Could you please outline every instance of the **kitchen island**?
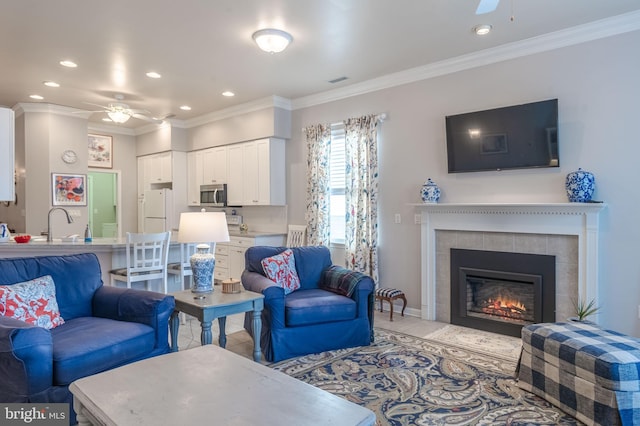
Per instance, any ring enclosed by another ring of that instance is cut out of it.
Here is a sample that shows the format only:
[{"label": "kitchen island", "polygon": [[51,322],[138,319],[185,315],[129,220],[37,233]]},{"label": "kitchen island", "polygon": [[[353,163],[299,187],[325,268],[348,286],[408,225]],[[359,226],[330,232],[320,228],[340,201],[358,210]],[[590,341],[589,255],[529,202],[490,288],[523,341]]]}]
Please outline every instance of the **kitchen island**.
[{"label": "kitchen island", "polygon": [[[87,253],[95,253],[99,260],[102,272],[102,278],[105,285],[110,285],[109,270],[116,268],[126,267],[126,238],[95,238],[89,243],[85,243],[81,238],[74,242],[69,242],[54,238],[53,242],[48,242],[44,238],[34,237],[27,243],[18,243],[11,241],[4,243],[0,243],[0,258],[30,257],[39,256]],[[230,232],[232,243],[239,241],[246,245],[284,245],[285,234],[275,232],[255,232]],[[219,272],[225,271],[227,257],[232,249],[226,244],[218,244],[216,251],[217,264],[215,269]],[[178,262],[180,258],[180,245],[177,241],[177,232],[173,232],[169,253],[169,262]],[[170,277],[169,286],[170,291],[182,290],[181,286]],[[244,265],[243,252],[241,258],[237,258],[238,262],[242,261],[242,266]],[[216,277],[220,276],[217,272]]]}]

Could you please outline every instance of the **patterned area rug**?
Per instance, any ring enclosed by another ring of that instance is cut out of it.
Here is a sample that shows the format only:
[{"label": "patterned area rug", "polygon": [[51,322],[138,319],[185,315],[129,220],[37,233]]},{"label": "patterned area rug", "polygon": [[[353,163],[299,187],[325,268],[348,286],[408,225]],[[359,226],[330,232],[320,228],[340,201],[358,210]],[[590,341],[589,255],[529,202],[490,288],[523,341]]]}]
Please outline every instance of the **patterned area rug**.
[{"label": "patterned area rug", "polygon": [[332,351],[296,358],[271,365],[272,368],[370,409],[377,415],[377,425],[465,425],[469,424],[488,425],[580,425],[578,421],[541,399],[518,388],[514,379],[515,361],[500,357],[490,357],[485,354],[432,340],[422,339],[376,328],[376,342],[371,346]]}]

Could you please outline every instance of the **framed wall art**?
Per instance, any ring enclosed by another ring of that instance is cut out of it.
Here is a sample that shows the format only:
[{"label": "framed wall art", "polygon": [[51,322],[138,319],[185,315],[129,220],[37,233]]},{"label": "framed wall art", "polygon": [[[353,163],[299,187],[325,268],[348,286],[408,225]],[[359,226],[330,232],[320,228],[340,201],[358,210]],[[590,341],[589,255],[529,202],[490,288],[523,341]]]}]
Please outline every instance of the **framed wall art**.
[{"label": "framed wall art", "polygon": [[88,167],[107,168],[112,168],[113,146],[113,140],[111,136],[92,134],[88,134]]},{"label": "framed wall art", "polygon": [[52,173],[52,206],[87,206],[86,187],[86,175],[82,174],[78,175],[74,174],[66,174]]}]

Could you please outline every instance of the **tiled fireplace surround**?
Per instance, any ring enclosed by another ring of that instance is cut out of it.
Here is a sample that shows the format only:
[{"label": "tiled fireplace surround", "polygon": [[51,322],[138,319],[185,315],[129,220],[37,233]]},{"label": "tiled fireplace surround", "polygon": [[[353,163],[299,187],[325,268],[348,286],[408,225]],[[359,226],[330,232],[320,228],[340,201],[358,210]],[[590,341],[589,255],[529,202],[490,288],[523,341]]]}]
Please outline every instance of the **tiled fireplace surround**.
[{"label": "tiled fireplace surround", "polygon": [[422,269],[421,298],[421,318],[450,323],[450,248],[556,255],[556,320],[560,321],[574,315],[573,300],[597,300],[598,288],[597,271],[598,249],[598,214],[604,204],[562,203],[536,204],[428,204],[416,205],[421,211],[421,265]]}]

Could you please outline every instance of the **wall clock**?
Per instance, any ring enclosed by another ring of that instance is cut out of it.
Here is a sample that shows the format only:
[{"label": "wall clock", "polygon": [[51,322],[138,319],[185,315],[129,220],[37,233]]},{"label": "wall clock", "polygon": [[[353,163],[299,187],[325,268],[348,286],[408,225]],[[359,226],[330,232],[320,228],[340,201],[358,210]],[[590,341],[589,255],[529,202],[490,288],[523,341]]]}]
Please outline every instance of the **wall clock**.
[{"label": "wall clock", "polygon": [[61,156],[63,161],[68,164],[72,164],[76,162],[77,160],[77,155],[75,151],[69,149],[64,151]]}]

